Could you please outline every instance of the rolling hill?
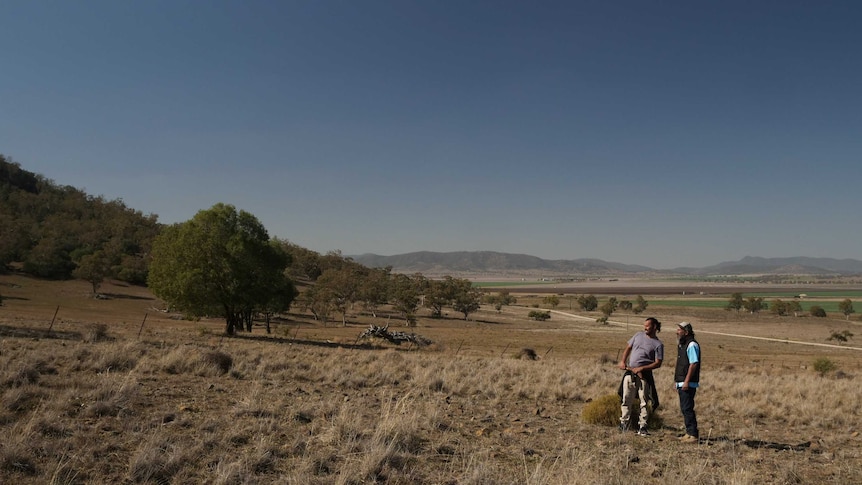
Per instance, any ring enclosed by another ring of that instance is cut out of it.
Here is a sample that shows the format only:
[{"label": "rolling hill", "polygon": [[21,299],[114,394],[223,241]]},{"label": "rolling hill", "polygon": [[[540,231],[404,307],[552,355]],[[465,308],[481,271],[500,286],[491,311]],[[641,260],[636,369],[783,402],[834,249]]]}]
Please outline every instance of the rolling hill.
[{"label": "rolling hill", "polygon": [[781,258],[745,257],[738,261],[725,262],[705,267],[682,267],[669,270],[661,270],[639,265],[610,262],[597,259],[547,260],[535,256],[487,251],[432,252],[421,251],[389,256],[370,254],[350,256],[353,260],[370,267],[392,267],[393,271],[401,273],[422,273],[427,275],[458,274],[518,275],[537,274],[558,276],[563,275],[593,275],[684,274],[701,276],[710,275],[775,274],[816,275],[843,275],[862,274],[862,261],[851,259],[797,257]]}]

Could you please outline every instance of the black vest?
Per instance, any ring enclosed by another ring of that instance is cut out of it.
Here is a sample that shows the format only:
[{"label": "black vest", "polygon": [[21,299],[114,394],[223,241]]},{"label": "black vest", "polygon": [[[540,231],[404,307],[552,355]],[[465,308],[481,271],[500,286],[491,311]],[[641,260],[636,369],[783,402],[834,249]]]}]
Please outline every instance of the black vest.
[{"label": "black vest", "polygon": [[[678,344],[678,356],[675,369],[674,380],[679,383],[684,382],[690,365],[687,353],[687,348],[691,342],[698,343],[693,337],[687,336],[681,339]],[[695,370],[690,380],[690,383],[699,383],[699,377],[701,365],[698,365]]]}]

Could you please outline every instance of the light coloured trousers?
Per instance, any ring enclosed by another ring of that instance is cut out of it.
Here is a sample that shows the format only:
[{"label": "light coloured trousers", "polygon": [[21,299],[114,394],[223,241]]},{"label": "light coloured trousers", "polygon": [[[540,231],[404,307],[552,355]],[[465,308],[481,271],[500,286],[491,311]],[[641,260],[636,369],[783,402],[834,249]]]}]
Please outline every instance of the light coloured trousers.
[{"label": "light coloured trousers", "polygon": [[631,374],[624,377],[623,384],[623,391],[621,409],[621,424],[625,427],[629,426],[632,410],[636,399],[640,401],[639,420],[639,427],[643,428],[647,427],[648,417],[647,397],[650,395],[649,385],[646,380],[642,379],[635,375]]}]

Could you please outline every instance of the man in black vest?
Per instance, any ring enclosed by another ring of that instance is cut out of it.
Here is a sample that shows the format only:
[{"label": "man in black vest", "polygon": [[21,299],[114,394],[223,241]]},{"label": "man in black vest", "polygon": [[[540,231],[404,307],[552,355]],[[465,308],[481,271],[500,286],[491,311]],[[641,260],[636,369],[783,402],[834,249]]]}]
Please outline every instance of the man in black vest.
[{"label": "man in black vest", "polygon": [[678,323],[677,333],[678,341],[678,353],[674,379],[679,396],[680,407],[684,420],[686,433],[679,439],[683,442],[696,443],[700,440],[695,411],[695,396],[699,383],[701,356],[699,344],[695,339],[695,335],[691,323],[687,322]]}]

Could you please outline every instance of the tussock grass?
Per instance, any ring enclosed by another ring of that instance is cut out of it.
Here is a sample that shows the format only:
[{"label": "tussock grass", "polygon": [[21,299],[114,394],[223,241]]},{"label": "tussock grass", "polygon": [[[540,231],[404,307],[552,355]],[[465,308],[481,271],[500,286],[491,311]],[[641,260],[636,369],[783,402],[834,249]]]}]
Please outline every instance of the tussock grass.
[{"label": "tussock grass", "polygon": [[[139,326],[109,325],[111,339],[86,338],[87,318],[78,323],[63,321],[57,328],[82,336],[76,339],[34,338],[22,330],[0,338],[0,483],[281,483],[292,484],[427,483],[547,485],[633,483],[862,483],[861,410],[858,405],[859,365],[837,353],[828,358],[841,365],[842,379],[828,373],[822,376],[808,367],[822,350],[789,357],[785,344],[738,345],[725,352],[706,334],[700,338],[707,360],[697,401],[702,443],[685,445],[674,440],[683,429],[669,364],[655,372],[662,404],[650,438],[618,433],[619,403],[616,391],[621,375],[613,354],[630,335],[628,329],[586,322],[576,335],[556,328],[545,341],[538,331],[512,331],[512,324],[450,323],[442,330],[420,321],[416,331],[441,343],[434,350],[352,345],[361,326],[333,339],[322,332],[345,332],[341,326],[324,329],[307,323],[300,331],[276,333],[274,337],[214,338],[211,332],[195,331],[204,324],[219,329],[221,322],[149,322],[138,339]],[[513,333],[515,345],[467,351],[471,338],[497,342]],[[586,416],[606,398],[609,418],[588,420]],[[517,348],[536,348],[537,360],[511,358]],[[18,330],[25,324],[6,321]]]},{"label": "tussock grass", "polygon": [[[296,483],[525,483],[546,484],[642,481],[753,483],[765,481],[805,482],[835,475],[851,482],[861,477],[858,466],[833,466],[836,460],[860,464],[855,379],[825,379],[805,369],[766,371],[741,364],[721,371],[697,397],[704,444],[699,445],[702,457],[691,462],[690,449],[674,443],[681,426],[667,371],[656,372],[663,400],[662,422],[652,425],[654,436],[646,439],[618,433],[619,401],[615,391],[620,374],[612,364],[594,357],[577,360],[523,360],[388,350],[355,350],[296,346],[263,348],[258,344],[232,340],[223,351],[190,344],[154,346],[118,341],[63,346],[51,340],[25,354],[2,353],[4,422],[0,435],[0,477],[19,483],[37,483],[52,480],[146,483],[244,483],[267,482]],[[809,441],[817,446],[817,451],[801,453],[758,449],[745,445],[743,439],[793,444]],[[227,356],[246,378],[234,379],[219,363]],[[219,359],[206,360],[219,351]]]}]

